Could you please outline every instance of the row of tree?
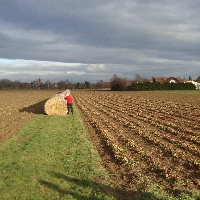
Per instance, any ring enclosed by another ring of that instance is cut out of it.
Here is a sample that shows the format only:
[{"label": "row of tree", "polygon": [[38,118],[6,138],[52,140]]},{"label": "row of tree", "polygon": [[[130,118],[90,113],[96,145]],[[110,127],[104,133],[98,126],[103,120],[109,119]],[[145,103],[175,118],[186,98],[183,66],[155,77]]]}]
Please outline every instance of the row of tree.
[{"label": "row of tree", "polygon": [[[114,74],[112,78],[110,80],[109,84],[106,85],[104,81],[101,80],[95,83],[91,83],[87,81],[80,83],[81,82],[73,83],[69,82],[68,79],[65,81],[60,81],[56,83],[51,83],[49,79],[45,82],[41,79],[40,78],[35,80],[30,83],[15,81],[13,82],[7,79],[1,79],[0,82],[0,89],[71,89],[69,90],[76,89],[98,89],[109,88],[114,91],[137,90],[186,90],[195,89],[195,88],[194,84],[190,83],[170,83],[166,82],[162,83],[156,83],[152,82],[145,78],[140,77],[140,75],[136,74],[134,80],[130,81],[129,81],[125,78],[120,77],[115,74]],[[200,75],[197,79],[199,83],[200,81]],[[192,80],[191,76],[188,80]]]},{"label": "row of tree", "polygon": [[196,86],[192,83],[187,82],[187,83],[173,83],[166,82],[162,83],[158,82],[133,82],[130,87],[130,90],[133,91],[144,91],[161,90],[195,90],[196,88]]},{"label": "row of tree", "polygon": [[41,79],[40,78],[38,79],[33,81],[29,83],[25,82],[15,81],[11,81],[7,79],[1,79],[0,82],[0,89],[72,89],[100,89],[105,88],[104,82],[101,80],[95,83],[91,83],[87,81],[86,81],[82,83],[78,82],[76,83],[72,83],[67,80],[65,81],[60,81],[56,83],[51,83],[49,79],[45,82]]},{"label": "row of tree", "polygon": [[[143,91],[162,90],[195,90],[196,88],[196,87],[193,83],[189,82],[186,83],[182,82],[176,83],[162,82],[164,83],[157,82],[153,82],[141,77],[137,74],[134,81],[129,82],[125,79],[127,78],[123,78],[119,77],[115,74],[111,80],[111,90],[116,91],[123,91],[127,90],[132,91]],[[192,80],[191,76],[190,78],[189,76],[189,80]],[[200,76],[199,76],[197,80],[200,79]]]}]

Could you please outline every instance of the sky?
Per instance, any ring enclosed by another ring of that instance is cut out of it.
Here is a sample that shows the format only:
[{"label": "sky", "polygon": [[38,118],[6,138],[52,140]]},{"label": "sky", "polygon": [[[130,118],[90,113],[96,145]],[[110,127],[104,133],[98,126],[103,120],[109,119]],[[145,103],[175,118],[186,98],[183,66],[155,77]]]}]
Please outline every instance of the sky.
[{"label": "sky", "polygon": [[178,77],[188,79],[190,75],[195,80],[200,74],[200,0],[194,0],[99,0],[19,0],[15,1],[11,0],[0,0],[0,79],[8,79],[12,81],[18,80],[22,82],[30,82],[40,78],[45,81],[49,80],[52,82],[65,81],[68,79],[72,83],[88,81],[94,83],[101,80],[106,81],[110,81],[114,74],[129,80],[134,80],[137,73],[142,77],[150,79],[153,77]]}]

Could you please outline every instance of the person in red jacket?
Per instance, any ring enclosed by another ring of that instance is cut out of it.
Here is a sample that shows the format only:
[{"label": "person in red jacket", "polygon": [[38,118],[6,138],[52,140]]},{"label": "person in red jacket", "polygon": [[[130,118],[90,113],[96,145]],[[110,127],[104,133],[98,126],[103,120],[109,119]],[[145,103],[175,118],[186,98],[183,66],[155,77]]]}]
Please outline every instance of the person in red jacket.
[{"label": "person in red jacket", "polygon": [[67,93],[66,92],[64,99],[66,102],[67,100],[67,110],[68,108],[67,114],[71,113],[70,112],[70,110],[73,115],[73,105],[72,107],[73,103],[72,96]]}]

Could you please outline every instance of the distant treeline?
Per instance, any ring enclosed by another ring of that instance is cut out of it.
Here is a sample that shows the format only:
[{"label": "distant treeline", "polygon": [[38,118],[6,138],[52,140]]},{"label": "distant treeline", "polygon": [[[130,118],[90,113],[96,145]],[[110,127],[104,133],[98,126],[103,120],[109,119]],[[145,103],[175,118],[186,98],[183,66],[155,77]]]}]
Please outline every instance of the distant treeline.
[{"label": "distant treeline", "polygon": [[192,83],[186,82],[188,83],[172,83],[166,82],[162,83],[158,82],[151,82],[147,81],[145,82],[132,82],[132,84],[130,86],[130,90],[133,91],[144,91],[161,90],[195,90],[196,88],[196,86]]},{"label": "distant treeline", "polygon": [[127,80],[118,76],[115,74],[111,80],[111,90],[116,91],[143,91],[162,90],[195,90],[196,88],[196,86],[192,83],[186,82],[188,83],[178,82],[180,83],[176,83],[162,82],[164,83],[156,82],[152,82],[146,79],[140,80],[142,79],[133,81],[129,84],[127,84]]},{"label": "distant treeline", "polygon": [[[129,82],[126,78],[122,78],[114,74],[112,78],[111,77],[110,82],[105,82],[101,80],[95,83],[91,83],[87,81],[80,83],[82,82],[73,83],[69,82],[68,79],[65,81],[60,81],[56,83],[51,83],[49,79],[45,82],[41,79],[40,78],[30,83],[23,82],[17,81],[11,81],[7,79],[1,79],[0,82],[0,90],[3,89],[63,89],[71,89],[69,90],[76,89],[110,89],[113,91],[142,91],[163,90],[194,90],[197,88],[196,87],[193,83],[189,82],[184,83],[182,82],[176,83],[162,82],[164,83],[156,82],[152,82],[147,79],[143,78],[138,75],[137,75],[135,80]],[[200,76],[197,78],[200,79]]]},{"label": "distant treeline", "polygon": [[72,90],[73,89],[99,89],[106,88],[106,87],[103,81],[101,80],[95,83],[91,83],[87,81],[86,81],[82,83],[81,82],[73,83],[69,82],[67,78],[67,81],[60,81],[56,83],[51,83],[48,79],[45,83],[42,79],[39,78],[39,79],[33,81],[29,83],[25,82],[17,81],[11,81],[8,79],[0,79],[0,90],[9,89],[61,89],[63,90],[68,89]]}]

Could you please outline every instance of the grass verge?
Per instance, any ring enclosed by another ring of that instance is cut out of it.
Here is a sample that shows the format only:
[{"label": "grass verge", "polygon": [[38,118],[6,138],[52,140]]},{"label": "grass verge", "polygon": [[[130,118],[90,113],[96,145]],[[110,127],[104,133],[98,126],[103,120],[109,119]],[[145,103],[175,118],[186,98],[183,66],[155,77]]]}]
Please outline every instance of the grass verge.
[{"label": "grass verge", "polygon": [[114,199],[114,197],[106,192],[104,184],[99,183],[99,180],[106,180],[106,171],[100,166],[100,158],[92,145],[88,140],[86,136],[78,114],[61,117],[40,115],[33,121],[25,126],[14,136],[2,144],[0,144],[0,199],[84,199]]}]

